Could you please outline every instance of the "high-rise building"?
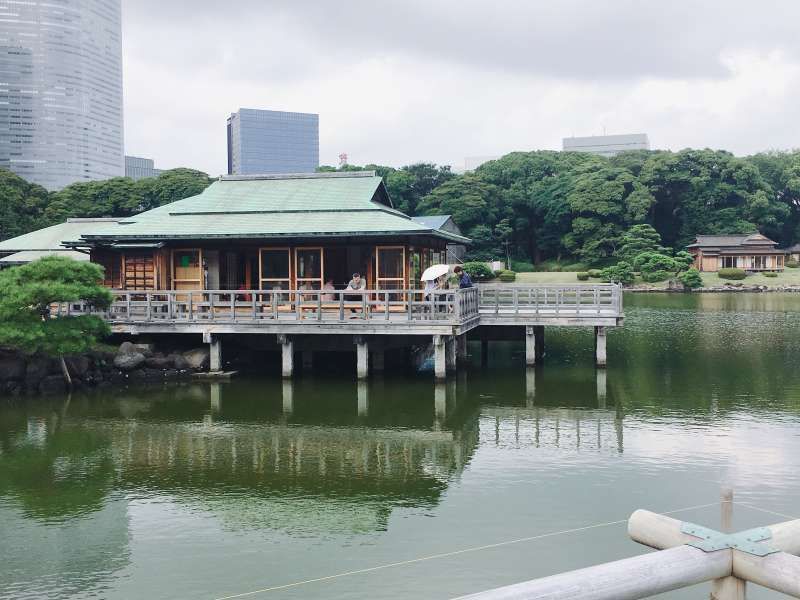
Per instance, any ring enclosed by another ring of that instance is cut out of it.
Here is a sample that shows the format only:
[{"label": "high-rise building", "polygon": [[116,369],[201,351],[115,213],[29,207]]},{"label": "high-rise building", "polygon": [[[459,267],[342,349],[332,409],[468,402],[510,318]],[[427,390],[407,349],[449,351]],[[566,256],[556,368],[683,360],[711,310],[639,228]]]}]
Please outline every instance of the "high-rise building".
[{"label": "high-rise building", "polygon": [[0,167],[8,169],[28,180],[53,191],[75,182],[109,178],[124,175],[121,37],[121,0],[60,0],[56,2],[0,0],[0,120]]},{"label": "high-rise building", "polygon": [[154,168],[154,159],[125,155],[125,176],[137,180],[150,177],[155,177],[161,174],[162,170]]},{"label": "high-rise building", "polygon": [[319,116],[315,114],[240,108],[238,112],[232,113],[227,121],[228,173],[240,175],[315,172],[319,164]]},{"label": "high-rise building", "polygon": [[563,138],[562,151],[583,152],[607,156],[613,156],[621,152],[633,150],[649,150],[650,148],[647,134],[625,134],[621,135],[611,135]]}]

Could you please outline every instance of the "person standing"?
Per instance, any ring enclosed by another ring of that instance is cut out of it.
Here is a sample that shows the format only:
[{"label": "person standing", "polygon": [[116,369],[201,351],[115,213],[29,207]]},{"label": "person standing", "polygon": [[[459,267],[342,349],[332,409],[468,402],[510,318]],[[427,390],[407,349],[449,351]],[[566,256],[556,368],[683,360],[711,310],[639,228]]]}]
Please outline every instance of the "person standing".
[{"label": "person standing", "polygon": [[456,266],[453,270],[459,279],[459,289],[473,288],[473,283],[468,273],[460,266]]}]

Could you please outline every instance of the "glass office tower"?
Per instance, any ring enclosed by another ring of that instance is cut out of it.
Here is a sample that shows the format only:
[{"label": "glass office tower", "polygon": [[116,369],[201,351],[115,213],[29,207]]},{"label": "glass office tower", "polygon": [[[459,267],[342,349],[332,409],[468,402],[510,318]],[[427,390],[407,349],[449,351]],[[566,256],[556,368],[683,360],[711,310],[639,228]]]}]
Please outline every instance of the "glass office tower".
[{"label": "glass office tower", "polygon": [[247,175],[255,174],[300,173],[315,172],[319,164],[319,118],[317,114],[250,109],[242,109],[228,117],[227,126],[228,156],[228,174]]},{"label": "glass office tower", "polygon": [[70,0],[34,1],[0,0],[0,117],[0,166],[53,191],[75,182],[102,179],[124,175],[122,70],[121,47],[121,0]]}]

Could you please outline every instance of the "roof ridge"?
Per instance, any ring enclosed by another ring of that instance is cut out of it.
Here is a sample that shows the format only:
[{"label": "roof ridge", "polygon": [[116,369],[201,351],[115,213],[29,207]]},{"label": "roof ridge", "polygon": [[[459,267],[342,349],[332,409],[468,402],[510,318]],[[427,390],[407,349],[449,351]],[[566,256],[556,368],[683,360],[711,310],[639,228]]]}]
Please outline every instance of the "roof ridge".
[{"label": "roof ridge", "polygon": [[303,179],[324,179],[343,178],[366,177],[376,177],[376,173],[373,169],[369,171],[324,172],[316,173],[295,173],[273,174],[233,175],[219,175],[219,181],[240,181],[263,180],[280,180]]}]

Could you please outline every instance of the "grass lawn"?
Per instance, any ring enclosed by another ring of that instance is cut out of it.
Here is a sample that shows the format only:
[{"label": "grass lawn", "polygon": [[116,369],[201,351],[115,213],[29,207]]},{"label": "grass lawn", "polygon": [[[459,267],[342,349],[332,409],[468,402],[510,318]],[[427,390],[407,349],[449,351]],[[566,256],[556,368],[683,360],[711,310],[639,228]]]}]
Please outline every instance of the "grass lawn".
[{"label": "grass lawn", "polygon": [[[516,284],[553,284],[600,283],[599,279],[593,279],[583,282],[579,282],[575,272],[527,272],[517,274]],[[746,285],[764,285],[772,287],[779,286],[795,285],[800,286],[800,269],[791,269],[787,268],[775,278],[766,277],[762,274],[750,274],[743,280],[738,281]],[[700,273],[705,287],[714,287],[721,286],[727,283],[737,283],[739,282],[722,279],[715,273]],[[656,288],[667,286],[667,281],[653,284],[644,284]],[[645,283],[637,277],[636,285]]]}]

